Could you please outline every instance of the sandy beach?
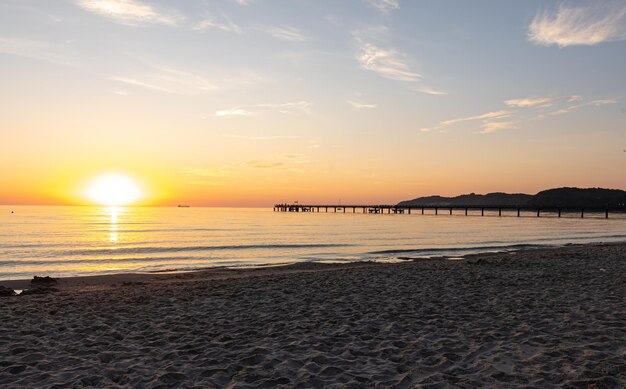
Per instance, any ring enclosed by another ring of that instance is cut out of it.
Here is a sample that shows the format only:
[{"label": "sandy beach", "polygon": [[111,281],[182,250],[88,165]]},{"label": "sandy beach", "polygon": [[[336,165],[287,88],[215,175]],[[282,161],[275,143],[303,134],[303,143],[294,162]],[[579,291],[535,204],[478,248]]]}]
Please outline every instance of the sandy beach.
[{"label": "sandy beach", "polygon": [[[61,279],[51,293],[0,297],[0,388],[78,388],[82,387],[185,388],[458,388],[492,387],[499,388],[626,388],[626,244],[596,244],[508,253],[470,256],[460,260],[410,260],[395,264],[362,263],[345,265],[309,264],[246,270],[219,270],[174,274],[137,274]],[[29,281],[4,281],[0,285],[18,289],[29,289]]]}]

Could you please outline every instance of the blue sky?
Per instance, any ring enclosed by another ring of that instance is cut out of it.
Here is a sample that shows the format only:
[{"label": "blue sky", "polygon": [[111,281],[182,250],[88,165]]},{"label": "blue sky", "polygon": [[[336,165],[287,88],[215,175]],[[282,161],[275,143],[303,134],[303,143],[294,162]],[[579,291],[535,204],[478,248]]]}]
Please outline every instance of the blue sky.
[{"label": "blue sky", "polygon": [[[0,2],[0,69],[3,137],[16,146],[3,155],[2,163],[22,167],[14,174],[34,176],[41,169],[28,158],[32,150],[56,162],[47,171],[54,176],[86,175],[88,169],[122,169],[149,176],[156,163],[164,165],[160,181],[169,181],[173,192],[188,191],[216,199],[206,204],[232,204],[224,199],[271,198],[269,187],[279,187],[294,196],[325,197],[303,177],[314,177],[323,189],[333,188],[344,197],[393,199],[422,194],[501,190],[533,192],[547,186],[626,186],[625,173],[615,170],[626,162],[626,105],[623,100],[626,87],[626,1],[403,1],[399,0],[301,1],[225,0],[221,1],[76,0],[54,1],[4,0]],[[87,155],[93,160],[80,172],[74,166]],[[23,191],[37,187],[21,179]]]}]

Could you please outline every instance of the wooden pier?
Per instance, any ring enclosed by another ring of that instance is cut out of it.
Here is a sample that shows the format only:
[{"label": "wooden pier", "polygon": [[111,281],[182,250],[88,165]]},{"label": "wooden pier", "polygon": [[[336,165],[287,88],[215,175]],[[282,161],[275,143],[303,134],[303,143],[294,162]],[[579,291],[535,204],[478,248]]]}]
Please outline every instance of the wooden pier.
[{"label": "wooden pier", "polygon": [[450,215],[461,213],[466,216],[470,215],[475,216],[485,216],[485,211],[502,216],[504,212],[514,213],[518,218],[524,213],[530,213],[539,217],[543,215],[554,215],[558,217],[567,214],[573,214],[582,218],[589,214],[602,215],[607,219],[609,218],[609,213],[614,212],[623,213],[623,210],[617,210],[596,208],[546,207],[542,208],[530,207],[498,206],[462,206],[458,205],[452,206],[414,205],[409,206],[389,205],[355,205],[325,204],[321,205],[317,204],[299,204],[295,203],[291,204],[284,203],[274,205],[274,211],[279,212],[352,213],[375,214],[419,214],[424,215],[426,211],[434,211],[435,215],[445,214]]}]

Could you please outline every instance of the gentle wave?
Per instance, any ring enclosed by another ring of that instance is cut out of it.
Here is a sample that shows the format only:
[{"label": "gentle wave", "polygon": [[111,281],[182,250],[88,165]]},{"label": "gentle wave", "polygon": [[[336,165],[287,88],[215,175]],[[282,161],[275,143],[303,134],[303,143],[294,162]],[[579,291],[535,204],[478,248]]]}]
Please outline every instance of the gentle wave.
[{"label": "gentle wave", "polygon": [[[550,237],[533,239],[533,241],[538,242],[548,241],[551,242],[555,242],[555,240],[560,240],[564,242],[570,242],[578,240],[589,240],[590,238],[597,239],[626,239],[626,234],[612,234],[610,235],[595,235],[573,236],[566,236],[559,238]],[[484,245],[509,245],[507,241],[501,240],[486,240],[480,243]]]},{"label": "gentle wave", "polygon": [[35,248],[42,249],[40,248],[59,247],[66,246],[65,244],[59,243],[29,243],[25,244],[0,244],[0,249],[14,249],[31,248]]},{"label": "gentle wave", "polygon": [[413,253],[420,254],[428,253],[449,252],[485,251],[496,250],[517,250],[539,248],[545,248],[554,247],[557,245],[535,244],[515,244],[511,245],[491,246],[460,247],[436,248],[425,248],[403,249],[396,249],[384,250],[368,252],[367,254],[376,255],[387,255]]},{"label": "gentle wave", "polygon": [[110,228],[103,228],[99,229],[92,229],[88,231],[101,232],[107,233],[107,232],[130,233],[143,233],[166,232],[208,232],[225,231],[229,231],[228,229],[218,228],[174,228],[152,229],[128,229],[120,228],[113,230]]},{"label": "gentle wave", "polygon": [[134,257],[112,258],[90,258],[68,259],[69,258],[57,259],[57,258],[48,260],[32,259],[25,260],[21,259],[12,261],[8,260],[4,260],[0,261],[0,266],[31,265],[44,265],[48,266],[97,263],[114,263],[143,262],[147,263],[169,261],[180,261],[203,260],[209,262],[215,259],[186,256],[174,256],[170,257]]},{"label": "gentle wave", "polygon": [[263,268],[281,266],[293,264],[293,261],[285,262],[277,262],[262,264],[246,264],[231,260],[229,261],[220,261],[215,263],[214,266],[188,266],[176,268],[170,268],[166,267],[158,269],[151,268],[139,268],[135,270],[138,271],[152,273],[186,272],[195,271],[213,270],[223,268],[233,269],[250,268]]},{"label": "gentle wave", "polygon": [[184,246],[176,247],[172,246],[158,247],[134,247],[110,249],[67,250],[62,253],[66,255],[100,255],[123,254],[159,253],[164,252],[208,251],[229,250],[261,250],[284,249],[317,248],[346,247],[353,246],[349,244],[269,244],[265,245],[230,245],[208,246]]}]

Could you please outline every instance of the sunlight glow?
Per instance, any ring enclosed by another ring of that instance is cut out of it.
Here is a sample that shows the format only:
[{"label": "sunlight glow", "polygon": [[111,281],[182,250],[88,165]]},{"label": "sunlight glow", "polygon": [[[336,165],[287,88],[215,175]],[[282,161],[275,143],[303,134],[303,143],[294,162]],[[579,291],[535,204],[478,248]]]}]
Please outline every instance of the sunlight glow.
[{"label": "sunlight glow", "polygon": [[116,173],[112,173],[97,177],[89,185],[86,191],[86,196],[96,204],[110,206],[119,206],[132,204],[141,198],[143,194],[137,181],[125,175]]}]

